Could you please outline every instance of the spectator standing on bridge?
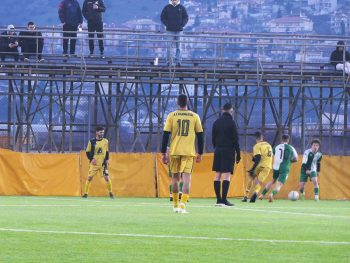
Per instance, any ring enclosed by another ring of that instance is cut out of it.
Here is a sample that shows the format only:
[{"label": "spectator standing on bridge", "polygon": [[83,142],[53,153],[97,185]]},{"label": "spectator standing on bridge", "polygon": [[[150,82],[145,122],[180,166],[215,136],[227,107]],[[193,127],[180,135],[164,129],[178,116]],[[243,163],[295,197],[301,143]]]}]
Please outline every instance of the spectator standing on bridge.
[{"label": "spectator standing on bridge", "polygon": [[20,40],[19,43],[21,47],[22,52],[24,55],[24,60],[26,61],[30,61],[29,59],[31,55],[35,55],[37,59],[38,62],[41,62],[45,60],[42,57],[43,46],[44,44],[44,40],[41,32],[37,31],[34,22],[28,22],[27,26],[27,30],[25,31],[20,32],[19,37]]},{"label": "spectator standing on bridge", "polygon": [[[238,164],[241,158],[238,137],[237,126],[232,116],[233,112],[233,107],[231,103],[226,103],[223,107],[223,113],[221,117],[214,122],[212,129],[212,143],[215,149],[214,154],[214,158],[212,170],[215,171],[214,186],[215,193],[217,198],[216,206],[234,206],[227,200],[227,196],[230,184],[230,178],[233,173],[234,169],[234,165],[235,161]],[[221,188],[221,179],[223,180]]]},{"label": "spectator standing on bridge", "polygon": [[338,41],[336,48],[331,54],[330,61],[331,64],[334,65],[336,70],[343,71],[347,74],[350,74],[350,55],[348,51],[346,51],[345,47],[345,43],[342,41]]},{"label": "spectator standing on bridge", "polygon": [[60,3],[58,12],[60,20],[63,25],[63,56],[67,56],[69,43],[70,41],[70,55],[75,56],[76,41],[78,28],[81,28],[83,20],[81,9],[78,1],[74,0],[64,0]]},{"label": "spectator standing on bridge", "polygon": [[94,38],[95,32],[97,33],[98,43],[99,43],[100,55],[101,58],[104,58],[104,54],[103,31],[103,26],[102,13],[106,11],[106,8],[103,0],[85,0],[84,2],[82,11],[83,15],[87,21],[88,22],[89,42],[90,57],[92,57],[94,53]]},{"label": "spectator standing on bridge", "polygon": [[161,22],[165,25],[167,32],[169,36],[169,39],[167,43],[167,63],[168,65],[172,64],[171,53],[170,48],[173,41],[176,45],[176,53],[175,62],[177,66],[181,66],[181,37],[183,29],[187,23],[189,18],[188,19],[188,14],[185,7],[181,5],[180,0],[170,0],[168,5],[166,5],[162,11],[161,16]]},{"label": "spectator standing on bridge", "polygon": [[17,35],[15,29],[16,28],[12,25],[8,25],[7,30],[2,33],[0,37],[0,51],[1,61],[5,61],[6,56],[13,56],[14,60],[18,61],[19,58],[18,47],[19,44]]}]

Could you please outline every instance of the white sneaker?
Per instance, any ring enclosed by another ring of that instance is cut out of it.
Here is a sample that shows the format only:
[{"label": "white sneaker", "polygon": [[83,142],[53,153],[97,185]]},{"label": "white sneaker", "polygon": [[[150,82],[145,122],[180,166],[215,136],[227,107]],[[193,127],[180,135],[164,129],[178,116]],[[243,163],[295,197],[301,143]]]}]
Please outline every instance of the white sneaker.
[{"label": "white sneaker", "polygon": [[39,63],[46,61],[44,60],[46,59],[42,58],[36,61]]},{"label": "white sneaker", "polygon": [[30,62],[30,59],[28,58],[24,58],[25,63],[26,62]]},{"label": "white sneaker", "polygon": [[183,213],[184,214],[189,213],[185,210],[187,209],[181,209],[180,207],[180,211],[177,213]]},{"label": "white sneaker", "polygon": [[186,210],[186,205],[184,203],[180,203],[179,209],[180,209],[179,213],[188,213]]},{"label": "white sneaker", "polygon": [[315,195],[315,201],[319,201],[319,195]]},{"label": "white sneaker", "polygon": [[180,207],[174,207],[173,210],[173,212],[178,213],[180,213],[181,209]]}]

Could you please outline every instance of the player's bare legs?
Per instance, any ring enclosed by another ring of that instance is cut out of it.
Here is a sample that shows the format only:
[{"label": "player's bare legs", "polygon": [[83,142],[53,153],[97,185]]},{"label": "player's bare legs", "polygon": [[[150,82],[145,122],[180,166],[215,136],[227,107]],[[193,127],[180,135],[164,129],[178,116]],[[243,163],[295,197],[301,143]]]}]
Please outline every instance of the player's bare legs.
[{"label": "player's bare legs", "polygon": [[272,192],[269,196],[269,202],[273,202],[273,198],[280,190],[284,184],[278,181],[274,188]]},{"label": "player's bare legs", "polygon": [[305,198],[305,191],[304,193],[305,182],[300,182],[299,185],[299,191],[301,195],[301,199],[304,200]]},{"label": "player's bare legs", "polygon": [[179,187],[180,177],[180,173],[173,173],[172,176],[171,180],[172,184],[172,193],[173,197],[174,211],[177,212],[179,199]]},{"label": "player's bare legs", "polygon": [[266,194],[275,183],[277,181],[273,179],[266,184],[262,193],[259,197],[260,200],[263,200],[264,199]]},{"label": "player's bare legs", "polygon": [[315,201],[319,201],[319,188],[318,179],[317,177],[313,177],[312,180],[314,187]]}]

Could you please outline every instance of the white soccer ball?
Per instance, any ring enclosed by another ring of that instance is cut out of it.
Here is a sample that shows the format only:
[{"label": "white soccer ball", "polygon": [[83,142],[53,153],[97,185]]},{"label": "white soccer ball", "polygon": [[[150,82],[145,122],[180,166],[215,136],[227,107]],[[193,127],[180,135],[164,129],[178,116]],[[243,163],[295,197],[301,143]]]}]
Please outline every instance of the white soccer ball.
[{"label": "white soccer ball", "polygon": [[289,200],[293,201],[297,201],[299,198],[299,193],[296,191],[291,191],[290,193],[289,191],[288,198]]}]

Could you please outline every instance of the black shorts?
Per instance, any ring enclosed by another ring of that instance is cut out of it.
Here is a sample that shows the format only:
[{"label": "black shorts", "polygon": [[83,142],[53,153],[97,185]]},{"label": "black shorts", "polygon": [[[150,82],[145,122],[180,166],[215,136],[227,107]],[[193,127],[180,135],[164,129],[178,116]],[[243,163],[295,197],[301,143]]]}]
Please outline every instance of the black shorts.
[{"label": "black shorts", "polygon": [[231,172],[229,173],[233,174],[235,158],[235,153],[234,149],[230,148],[216,148],[214,154],[214,158],[212,170],[216,172],[226,173]]}]

